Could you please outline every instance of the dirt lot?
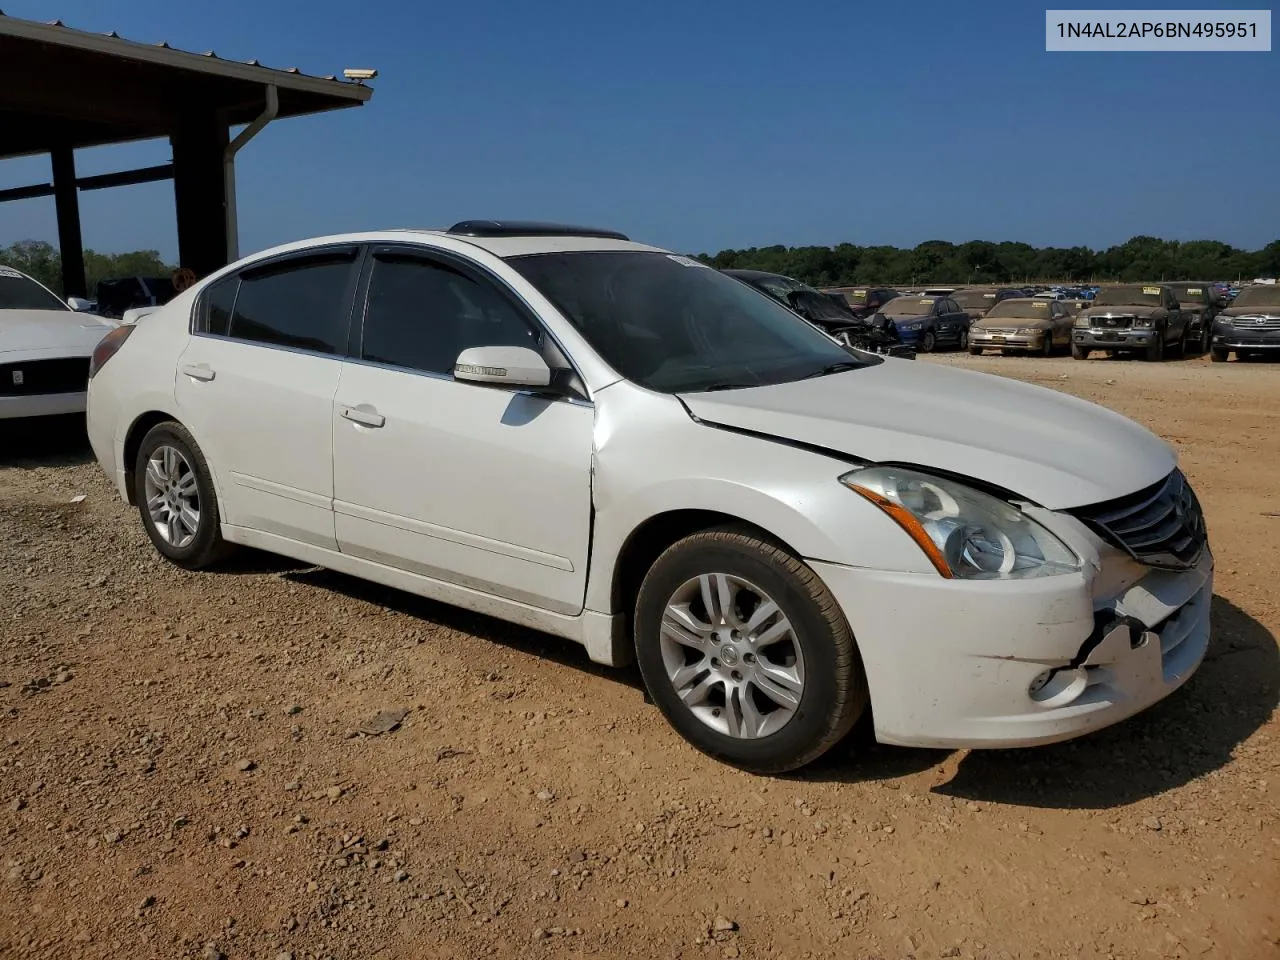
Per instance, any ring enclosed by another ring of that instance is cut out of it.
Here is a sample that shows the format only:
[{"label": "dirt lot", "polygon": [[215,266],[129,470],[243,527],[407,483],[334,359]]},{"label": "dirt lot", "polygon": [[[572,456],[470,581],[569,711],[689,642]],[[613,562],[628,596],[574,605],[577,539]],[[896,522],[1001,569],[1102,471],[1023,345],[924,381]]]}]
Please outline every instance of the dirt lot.
[{"label": "dirt lot", "polygon": [[[643,697],[636,672],[597,669],[578,647],[322,571],[250,554],[225,571],[191,576],[161,562],[94,462],[76,426],[47,433],[5,430],[0,446],[0,957],[388,958],[393,957],[1280,957],[1280,753],[1277,571],[1280,567],[1280,365],[950,358],[936,360],[1018,376],[1102,402],[1151,426],[1176,445],[1205,505],[1218,564],[1211,652],[1190,685],[1144,715],[1079,742],[1027,751],[955,753],[876,747],[862,729],[817,767],[796,778],[757,778],[716,765],[682,744]],[[398,729],[375,736],[358,732],[380,710],[409,710]]]}]

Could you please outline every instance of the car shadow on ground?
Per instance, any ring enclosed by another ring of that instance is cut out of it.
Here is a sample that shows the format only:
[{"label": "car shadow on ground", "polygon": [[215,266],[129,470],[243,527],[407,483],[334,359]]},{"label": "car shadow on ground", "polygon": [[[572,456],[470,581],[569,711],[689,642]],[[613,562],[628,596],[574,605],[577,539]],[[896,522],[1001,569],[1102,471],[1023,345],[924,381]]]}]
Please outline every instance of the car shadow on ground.
[{"label": "car shadow on ground", "polygon": [[926,751],[876,745],[864,727],[815,766],[799,774],[805,779],[848,782],[890,779],[938,767],[939,779],[932,792],[975,801],[1061,809],[1104,809],[1122,806],[1175,789],[1226,765],[1239,745],[1269,720],[1280,701],[1280,653],[1275,636],[1264,626],[1221,596],[1212,598],[1212,636],[1203,664],[1185,686],[1148,710],[1102,731],[1064,743],[1016,750]]},{"label": "car shadow on ground", "polygon": [[25,419],[0,420],[0,467],[30,468],[51,466],[56,467],[75,466],[90,462],[94,456],[88,440],[84,416],[80,413],[74,415]]},{"label": "car shadow on ground", "polygon": [[[934,770],[938,774],[932,792],[975,801],[1048,808],[1103,809],[1122,806],[1175,789],[1226,765],[1239,745],[1269,720],[1280,701],[1280,653],[1273,633],[1220,595],[1212,598],[1212,635],[1203,664],[1185,686],[1143,713],[1093,734],[1060,744],[1021,749],[958,751],[894,747],[875,743],[868,714],[845,739],[817,762],[787,776],[798,781],[850,783],[893,780]],[[583,647],[564,639],[342,574],[247,550],[242,572],[278,572],[294,582],[331,591],[510,648],[646,692],[637,667],[609,668],[589,661]],[[226,572],[239,572],[233,563]]]},{"label": "car shadow on ground", "polygon": [[[504,646],[512,650],[611,680],[644,692],[644,686],[638,669],[633,665],[623,668],[612,668],[589,661],[584,647],[572,641],[504,621],[326,569],[308,566],[304,569],[290,570],[283,575],[295,582],[331,591]],[[572,676],[566,673],[565,683],[573,683]]]}]

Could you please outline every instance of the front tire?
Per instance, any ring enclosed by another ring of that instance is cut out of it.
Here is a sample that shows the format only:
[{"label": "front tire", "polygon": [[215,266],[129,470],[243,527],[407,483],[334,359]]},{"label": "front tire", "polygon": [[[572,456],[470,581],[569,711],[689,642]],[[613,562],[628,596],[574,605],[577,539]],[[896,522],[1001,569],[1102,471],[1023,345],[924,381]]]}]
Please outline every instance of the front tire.
[{"label": "front tire", "polygon": [[1210,350],[1210,358],[1211,362],[1228,362],[1230,351],[1224,348],[1212,347]]},{"label": "front tire", "polygon": [[937,340],[936,333],[932,330],[927,330],[922,334],[920,350],[925,353],[931,353],[935,351],[937,346]]},{"label": "front tire", "polygon": [[1158,330],[1157,335],[1155,339],[1147,348],[1144,354],[1144,359],[1149,362],[1160,362],[1164,360],[1165,346],[1163,336]]},{"label": "front tire", "polygon": [[144,528],[158,552],[178,566],[191,570],[203,569],[222,559],[229,550],[220,533],[220,519],[216,495],[207,462],[188,430],[177,422],[164,422],[153,427],[142,440],[135,463],[135,497]]},{"label": "front tire", "polygon": [[1052,331],[1047,331],[1044,336],[1041,352],[1041,355],[1046,358],[1051,358],[1054,354],[1054,347]]},{"label": "front tire", "polygon": [[1091,352],[1088,348],[1073,344],[1071,348],[1072,357],[1076,360],[1088,360],[1090,356]]},{"label": "front tire", "polygon": [[969,345],[969,351],[970,355],[975,356],[979,356],[983,354],[983,350],[980,346]]},{"label": "front tire", "polygon": [[755,773],[779,773],[796,769],[816,759],[846,735],[866,707],[867,693],[851,630],[836,600],[814,572],[796,557],[747,528],[732,526],[698,532],[669,547],[649,569],[638,595],[634,621],[638,664],[650,695],[669,722],[693,746],[718,760]]}]

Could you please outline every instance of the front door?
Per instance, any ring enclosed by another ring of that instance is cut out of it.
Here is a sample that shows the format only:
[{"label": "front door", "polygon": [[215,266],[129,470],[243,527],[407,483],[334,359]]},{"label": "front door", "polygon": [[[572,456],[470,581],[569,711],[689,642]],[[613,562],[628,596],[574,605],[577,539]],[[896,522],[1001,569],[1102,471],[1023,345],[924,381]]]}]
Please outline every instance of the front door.
[{"label": "front door", "polygon": [[540,347],[545,334],[534,316],[496,281],[450,258],[392,248],[374,252],[358,353],[344,364],[333,413],[335,522],[339,548],[346,553],[435,579],[562,613],[577,613],[583,608],[591,512],[591,465],[594,411],[585,398],[537,395],[531,392],[455,381],[451,371],[460,351],[489,344]]}]

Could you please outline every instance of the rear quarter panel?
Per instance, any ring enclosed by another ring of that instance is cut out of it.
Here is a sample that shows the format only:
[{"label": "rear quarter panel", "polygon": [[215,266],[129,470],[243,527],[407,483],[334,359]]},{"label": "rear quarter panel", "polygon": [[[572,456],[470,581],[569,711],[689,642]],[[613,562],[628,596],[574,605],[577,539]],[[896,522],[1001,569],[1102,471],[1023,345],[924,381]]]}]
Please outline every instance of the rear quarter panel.
[{"label": "rear quarter panel", "polygon": [[130,429],[143,416],[152,412],[164,413],[178,420],[174,391],[177,360],[185,348],[189,337],[189,319],[194,293],[189,290],[157,312],[141,318],[126,343],[89,382],[86,419],[92,447],[99,462],[116,483],[121,496],[125,498],[124,475],[132,466],[124,462],[123,448]]}]

